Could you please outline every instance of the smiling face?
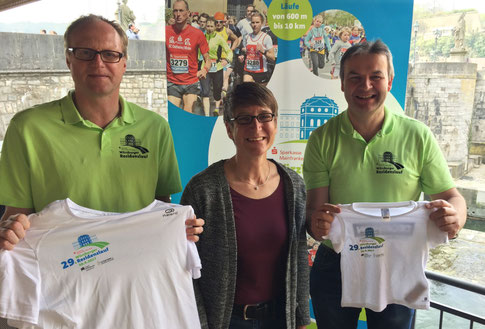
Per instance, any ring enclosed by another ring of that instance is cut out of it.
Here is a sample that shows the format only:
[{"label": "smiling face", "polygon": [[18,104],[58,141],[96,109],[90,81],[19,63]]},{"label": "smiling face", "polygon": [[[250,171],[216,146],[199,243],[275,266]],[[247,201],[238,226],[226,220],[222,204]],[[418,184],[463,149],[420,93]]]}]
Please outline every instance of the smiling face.
[{"label": "smiling face", "polygon": [[[76,94],[92,97],[118,94],[121,81],[126,69],[126,57],[121,58],[120,62],[116,63],[104,63],[98,53],[92,61],[85,61],[75,58],[73,54],[68,52],[66,56],[66,63],[70,70],[75,86]],[[123,52],[122,40],[119,35],[113,27],[107,23],[99,20],[95,20],[79,26],[71,33],[68,46],[74,48],[90,48],[98,51],[105,50],[111,50]]]},{"label": "smiling face", "polygon": [[384,111],[384,102],[388,93],[391,89],[392,85],[392,78],[389,78],[388,68],[388,64],[386,56],[381,54],[361,54],[352,56],[346,60],[344,68],[344,77],[341,83],[341,90],[343,91],[348,104],[349,115],[359,116],[376,113],[380,111]]},{"label": "smiling face", "polygon": [[[275,117],[271,122],[260,123],[255,117],[249,125],[241,125],[235,122],[227,123],[226,121],[226,128],[229,138],[232,139],[236,147],[236,151],[237,155],[251,157],[262,156],[266,156],[266,153],[270,148],[274,142],[277,130],[277,118]],[[234,113],[234,117],[242,115],[248,115],[255,116],[264,113],[272,113],[271,109],[267,107],[257,105],[253,105],[242,109],[237,109]]]}]

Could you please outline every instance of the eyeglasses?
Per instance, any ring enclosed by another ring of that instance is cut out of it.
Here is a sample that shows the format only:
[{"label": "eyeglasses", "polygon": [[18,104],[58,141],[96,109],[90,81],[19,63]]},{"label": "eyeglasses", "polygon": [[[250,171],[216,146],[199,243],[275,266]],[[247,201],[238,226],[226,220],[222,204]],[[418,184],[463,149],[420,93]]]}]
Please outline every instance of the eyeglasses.
[{"label": "eyeglasses", "polygon": [[220,20],[216,20],[217,25],[218,24],[222,24],[226,22],[227,21]]},{"label": "eyeglasses", "polygon": [[237,124],[242,125],[248,125],[252,123],[253,119],[257,119],[260,123],[264,123],[269,122],[274,120],[275,114],[271,113],[261,113],[255,116],[247,115],[241,115],[234,118],[232,118],[228,121],[235,121]]},{"label": "eyeglasses", "polygon": [[88,48],[68,48],[68,51],[72,52],[75,57],[80,60],[86,61],[90,61],[94,59],[97,54],[99,54],[103,62],[110,63],[118,63],[124,55],[123,53],[115,51],[109,50],[96,51],[96,50]]}]

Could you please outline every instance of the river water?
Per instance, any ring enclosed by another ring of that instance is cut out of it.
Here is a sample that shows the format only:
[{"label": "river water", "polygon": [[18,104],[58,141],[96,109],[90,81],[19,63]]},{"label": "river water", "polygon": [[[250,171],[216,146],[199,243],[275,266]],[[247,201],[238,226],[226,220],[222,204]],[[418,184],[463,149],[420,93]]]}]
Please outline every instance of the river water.
[{"label": "river water", "polygon": [[[485,232],[481,232],[473,230],[464,229],[460,233],[459,237],[451,242],[447,245],[442,245],[430,251],[430,257],[428,261],[427,269],[436,272],[474,283],[485,286]],[[481,316],[485,318],[485,296],[469,292],[439,283],[431,281],[430,294],[431,292],[431,300]],[[428,311],[418,311],[415,329],[433,329],[438,328],[439,322],[439,310],[431,309]],[[469,321],[461,319],[449,314],[445,313],[443,329],[466,329],[470,327]],[[485,221],[479,221],[482,223],[474,223],[473,228],[485,229]],[[485,325],[474,323],[473,329],[485,329]]]}]

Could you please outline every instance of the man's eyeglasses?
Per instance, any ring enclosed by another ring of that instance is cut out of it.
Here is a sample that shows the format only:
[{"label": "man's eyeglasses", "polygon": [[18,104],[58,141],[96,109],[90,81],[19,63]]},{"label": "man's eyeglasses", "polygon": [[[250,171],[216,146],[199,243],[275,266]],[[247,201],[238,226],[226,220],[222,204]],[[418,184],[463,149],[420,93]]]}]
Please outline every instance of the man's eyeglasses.
[{"label": "man's eyeglasses", "polygon": [[96,51],[96,50],[88,48],[68,48],[69,52],[73,53],[74,57],[80,60],[86,61],[90,61],[94,59],[97,54],[99,54],[103,62],[110,63],[118,63],[124,55],[123,53],[115,51],[109,50]]},{"label": "man's eyeglasses", "polygon": [[226,22],[227,21],[220,20],[216,20],[216,24],[222,24]]},{"label": "man's eyeglasses", "polygon": [[275,114],[271,113],[261,113],[255,116],[247,115],[241,115],[234,118],[232,118],[228,121],[235,121],[237,124],[242,125],[247,125],[252,123],[253,119],[257,119],[260,123],[264,123],[269,122],[274,120]]}]

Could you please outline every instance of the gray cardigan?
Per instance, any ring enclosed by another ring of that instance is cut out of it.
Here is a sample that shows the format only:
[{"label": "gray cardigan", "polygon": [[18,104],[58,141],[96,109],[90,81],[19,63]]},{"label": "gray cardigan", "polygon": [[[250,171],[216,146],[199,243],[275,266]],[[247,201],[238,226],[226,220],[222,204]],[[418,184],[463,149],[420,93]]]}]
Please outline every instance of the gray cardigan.
[{"label": "gray cardigan", "polygon": [[[197,217],[205,219],[206,223],[197,246],[202,263],[202,277],[194,282],[194,286],[202,329],[228,329],[235,295],[237,267],[237,247],[234,216],[229,186],[224,174],[224,159],[212,165],[192,178],[185,188],[181,200],[181,204],[190,205],[194,208]],[[287,214],[289,233],[289,243],[286,273],[286,320],[288,329],[292,329],[299,325],[306,325],[310,323],[309,310],[309,268],[307,252],[305,224],[305,210],[306,192],[302,178],[293,171],[275,163],[278,167],[283,180],[287,209]]]}]

